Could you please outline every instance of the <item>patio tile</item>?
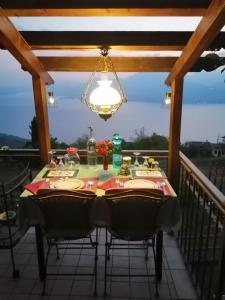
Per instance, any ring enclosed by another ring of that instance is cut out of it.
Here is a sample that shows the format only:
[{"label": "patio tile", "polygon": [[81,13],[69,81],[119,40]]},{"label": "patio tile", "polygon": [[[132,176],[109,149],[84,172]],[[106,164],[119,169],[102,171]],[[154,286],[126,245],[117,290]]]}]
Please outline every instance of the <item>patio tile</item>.
[{"label": "patio tile", "polygon": [[35,284],[35,281],[37,280],[33,279],[24,278],[20,278],[17,280],[17,284],[14,287],[12,292],[14,293],[12,294],[29,294],[33,288]]},{"label": "patio tile", "polygon": [[172,278],[173,278],[175,287],[179,298],[186,299],[197,299],[197,296],[193,288],[192,284],[188,275],[186,271],[184,270],[171,270]]},{"label": "patio tile", "polygon": [[87,296],[91,294],[92,288],[92,281],[77,281],[75,282],[74,283],[72,287],[71,294],[72,295]]},{"label": "patio tile", "polygon": [[[48,272],[58,273],[58,276],[48,277],[46,289],[46,300],[51,299],[70,300],[74,299],[79,300],[93,299],[98,300],[104,300],[103,294],[104,290],[104,235],[103,233],[98,259],[98,295],[95,299],[93,295],[94,277],[90,275],[86,276],[76,275],[78,276],[64,277],[61,273],[88,272],[93,273],[94,260],[93,251],[78,250],[78,255],[74,254],[74,249],[61,250],[59,262],[56,259],[56,248],[52,249],[50,257],[50,263],[48,267]],[[12,279],[12,270],[9,250],[0,250],[0,300],[24,299],[39,300],[44,298],[41,295],[43,283],[39,281],[36,248],[34,234],[29,231],[26,235],[22,243],[15,250],[16,263],[17,267],[20,271],[20,279]],[[160,300],[197,299],[190,280],[186,272],[181,255],[172,237],[165,235],[164,240],[166,244],[164,248],[163,261],[162,280],[159,286]],[[155,299],[155,289],[154,278],[138,277],[108,277],[107,284],[108,300],[114,300],[129,299],[134,300]],[[148,262],[144,261],[144,252],[141,250],[129,250],[129,254],[134,254],[128,258],[128,251],[121,250],[114,250],[108,262],[108,272],[115,274],[131,274],[154,273],[154,260],[150,249]]]},{"label": "patio tile", "polygon": [[117,297],[124,298],[128,299],[130,296],[130,283],[124,282],[112,282],[111,285],[111,297]]},{"label": "patio tile", "polygon": [[178,248],[170,247],[165,247],[164,249],[166,256],[166,257],[168,264],[171,269],[185,269],[185,265],[183,261],[183,259],[180,252]]},{"label": "patio tile", "polygon": [[56,280],[53,286],[52,290],[51,295],[64,295],[68,297],[71,291],[73,283],[73,281],[74,280],[66,278],[68,279],[58,280]]},{"label": "patio tile", "polygon": [[132,283],[131,288],[131,297],[143,298],[147,298],[150,297],[150,292],[148,283]]},{"label": "patio tile", "polygon": [[14,288],[17,282],[17,280],[15,280],[11,277],[7,278],[8,277],[4,278],[0,278],[0,293],[10,293]]},{"label": "patio tile", "polygon": [[129,261],[128,257],[116,256],[117,257],[113,257],[113,267],[128,268],[129,266]]}]

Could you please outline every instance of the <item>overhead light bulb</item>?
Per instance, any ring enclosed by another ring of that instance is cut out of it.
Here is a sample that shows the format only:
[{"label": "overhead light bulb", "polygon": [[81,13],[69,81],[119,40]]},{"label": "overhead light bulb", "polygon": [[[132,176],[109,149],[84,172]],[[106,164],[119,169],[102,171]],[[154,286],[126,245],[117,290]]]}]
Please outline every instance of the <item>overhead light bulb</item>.
[{"label": "overhead light bulb", "polygon": [[111,86],[112,82],[113,81],[106,80],[102,80],[104,81],[97,81],[97,82],[99,85],[100,86],[95,89],[94,89],[90,95],[90,103],[93,105],[106,106],[110,106],[119,104],[121,100],[121,97],[119,93],[116,89]]}]

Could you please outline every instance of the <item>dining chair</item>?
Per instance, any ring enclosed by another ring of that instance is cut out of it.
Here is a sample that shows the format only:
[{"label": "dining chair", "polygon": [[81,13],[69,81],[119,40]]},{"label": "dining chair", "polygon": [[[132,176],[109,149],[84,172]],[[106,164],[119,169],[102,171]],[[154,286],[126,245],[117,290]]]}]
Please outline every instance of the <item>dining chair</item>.
[{"label": "dining chair", "polygon": [[[125,275],[108,273],[107,267],[108,261],[110,258],[110,250],[119,249],[121,250],[126,249],[131,249],[135,250],[139,249],[143,249],[145,254],[144,256],[145,260],[148,260],[148,248],[152,246],[155,268],[154,273],[146,275],[147,274],[130,274],[126,276],[145,277],[155,277],[155,294],[158,298],[158,281],[156,277],[156,262],[155,237],[158,229],[157,226],[157,218],[159,211],[165,200],[162,191],[143,189],[108,189],[105,194],[104,197],[108,210],[109,219],[105,233],[106,237],[105,248],[105,271],[104,292],[104,296],[107,296],[107,278],[113,276],[124,277]],[[127,247],[124,246],[124,241],[127,241]]]},{"label": "dining chair", "polygon": [[13,271],[13,277],[15,278],[19,277],[19,270],[16,268],[13,248],[17,245],[28,229],[30,225],[26,224],[21,225],[19,222],[18,213],[20,202],[20,195],[23,190],[25,184],[32,180],[31,171],[29,167],[29,163],[25,164],[17,164],[17,174],[8,180],[0,184],[0,224],[1,228],[0,239],[0,249],[10,249],[11,260]]},{"label": "dining chair", "polygon": [[[70,273],[61,273],[60,276],[77,275],[87,276],[94,275],[95,281],[94,295],[97,295],[97,269],[98,247],[98,230],[92,221],[92,209],[95,201],[96,195],[93,191],[79,190],[70,191],[66,190],[49,190],[48,192],[42,193],[35,196],[31,196],[32,201],[39,207],[43,221],[40,220],[40,224],[43,233],[46,237],[48,246],[45,259],[44,274],[44,281],[42,295],[45,295],[46,284],[47,276],[55,276],[59,274],[48,273],[48,260],[50,252],[53,246],[55,246],[57,250],[57,258],[59,258],[59,251],[62,249],[92,249],[95,251],[94,260],[94,271],[91,273],[80,273],[76,272]],[[93,240],[91,235],[95,231],[95,239]],[[89,241],[80,241],[80,239],[85,239],[89,237]]]}]

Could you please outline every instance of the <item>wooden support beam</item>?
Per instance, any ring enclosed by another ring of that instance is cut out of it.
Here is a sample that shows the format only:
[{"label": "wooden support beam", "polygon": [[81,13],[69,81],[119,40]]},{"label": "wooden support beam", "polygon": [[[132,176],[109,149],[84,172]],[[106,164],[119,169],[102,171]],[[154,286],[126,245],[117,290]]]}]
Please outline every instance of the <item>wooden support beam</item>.
[{"label": "wooden support beam", "polygon": [[[182,50],[192,35],[192,32],[179,32],[134,31],[68,31],[20,31],[20,32],[29,45],[34,49],[58,49],[62,50],[69,49],[98,49],[102,46],[107,46],[112,49],[129,51],[130,50],[144,50],[161,51],[170,50],[178,51]],[[225,32],[222,32],[214,42],[210,46],[211,50],[216,49],[225,48]]]},{"label": "wooden support beam", "polygon": [[44,165],[48,163],[49,161],[49,152],[51,148],[50,143],[50,136],[49,129],[48,114],[46,96],[46,91],[45,84],[42,79],[35,77],[33,77],[33,87],[34,95],[35,109],[37,122],[38,130],[39,145],[40,151],[41,164]]},{"label": "wooden support beam", "polygon": [[168,166],[168,177],[172,185],[176,191],[178,191],[179,179],[179,162],[180,140],[181,125],[182,105],[183,83],[183,79],[175,79],[172,83],[171,107],[170,116],[170,120],[169,143]]},{"label": "wooden support beam", "polygon": [[37,58],[32,51],[30,47],[26,42],[21,35],[10,21],[5,15],[3,10],[0,6],[0,40],[2,45],[20,62],[22,66],[34,76],[42,78],[46,84],[50,84],[54,82],[50,75],[46,72],[43,66]]},{"label": "wooden support beam", "polygon": [[29,1],[25,0],[1,0],[1,5],[9,16],[158,16],[199,16],[203,15],[211,0],[167,0],[127,0],[123,1],[115,0],[94,0],[69,0],[65,1],[55,0],[54,1],[50,0]]},{"label": "wooden support beam", "polygon": [[225,0],[212,0],[212,1],[204,17],[203,17],[196,30],[192,35],[189,41],[185,47],[180,57],[175,64],[171,72],[166,80],[166,84],[169,85],[172,83],[175,78],[180,78],[184,77],[186,73],[190,70],[197,60],[200,57],[204,50],[206,50],[214,39],[215,39],[219,32],[225,24]]},{"label": "wooden support beam", "polygon": [[83,8],[77,9],[67,9],[62,9],[5,9],[5,13],[9,16],[19,16],[23,17],[30,16],[46,16],[72,16],[76,17],[85,16],[92,16],[99,17],[106,16],[110,17],[125,16],[202,16],[206,13],[206,8],[146,8],[111,8],[107,9],[103,8],[91,8],[87,9]]},{"label": "wooden support beam", "polygon": [[[173,66],[176,61],[177,57],[111,57],[114,67],[117,72],[169,72]],[[50,71],[83,72],[93,72],[96,68],[98,57],[39,57],[39,59],[42,63],[46,70]]]}]

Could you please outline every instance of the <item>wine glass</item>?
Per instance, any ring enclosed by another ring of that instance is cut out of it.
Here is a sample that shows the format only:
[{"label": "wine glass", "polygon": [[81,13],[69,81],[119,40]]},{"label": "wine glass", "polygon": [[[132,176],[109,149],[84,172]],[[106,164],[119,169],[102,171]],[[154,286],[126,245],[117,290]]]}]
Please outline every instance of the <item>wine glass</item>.
[{"label": "wine glass", "polygon": [[59,161],[58,166],[59,169],[63,170],[64,169],[63,156],[59,156],[57,157]]},{"label": "wine glass", "polygon": [[143,156],[144,162],[143,163],[143,167],[148,168],[148,156]]},{"label": "wine glass", "polygon": [[133,154],[135,157],[134,165],[135,167],[139,167],[138,156],[142,153],[138,152],[133,152]]}]

